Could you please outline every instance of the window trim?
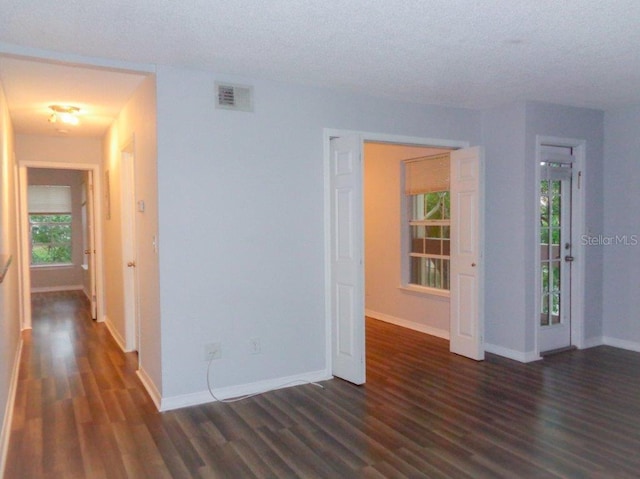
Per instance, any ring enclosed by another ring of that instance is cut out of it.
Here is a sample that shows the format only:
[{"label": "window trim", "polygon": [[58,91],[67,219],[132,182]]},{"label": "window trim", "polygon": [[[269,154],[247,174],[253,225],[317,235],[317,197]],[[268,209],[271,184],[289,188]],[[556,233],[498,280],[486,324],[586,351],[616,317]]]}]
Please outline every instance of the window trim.
[{"label": "window trim", "polygon": [[[406,171],[407,163],[418,159],[409,159],[401,162],[401,183],[399,193],[401,197],[400,203],[401,207],[401,219],[400,223],[401,233],[401,246],[400,285],[397,287],[404,292],[427,296],[435,296],[445,298],[450,298],[450,289],[444,289],[421,285],[410,282],[411,276],[411,257],[431,257],[440,259],[444,257],[443,255],[421,254],[412,253],[412,249],[410,245],[411,239],[411,225],[427,221],[432,225],[441,222],[440,226],[450,226],[451,219],[445,220],[440,219],[428,220],[415,220],[413,216],[413,198],[415,195],[408,194],[406,190]],[[442,154],[434,155],[434,159],[442,156]],[[446,155],[450,155],[449,151]]]},{"label": "window trim", "polygon": [[[401,222],[402,226],[402,252],[401,256],[402,262],[402,272],[401,289],[431,295],[443,296],[450,297],[450,289],[438,288],[431,286],[425,286],[411,282],[411,258],[415,257],[422,258],[445,259],[450,261],[450,255],[435,254],[429,253],[414,253],[410,244],[412,236],[411,230],[412,226],[438,226],[442,227],[446,226],[450,228],[451,223],[451,219],[415,220],[413,213],[413,207],[415,195],[408,195],[403,191],[403,198],[401,202],[403,206],[403,216]],[[440,238],[441,243],[444,239]]]}]

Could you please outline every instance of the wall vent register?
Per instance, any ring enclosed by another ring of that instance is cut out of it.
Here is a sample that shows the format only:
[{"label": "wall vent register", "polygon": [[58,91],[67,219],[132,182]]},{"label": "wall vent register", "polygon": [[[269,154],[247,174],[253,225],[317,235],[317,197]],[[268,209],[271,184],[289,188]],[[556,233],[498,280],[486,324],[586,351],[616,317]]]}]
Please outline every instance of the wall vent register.
[{"label": "wall vent register", "polygon": [[249,112],[253,112],[253,87],[244,85],[220,83],[216,82],[215,84],[216,92],[216,108],[223,109]]}]

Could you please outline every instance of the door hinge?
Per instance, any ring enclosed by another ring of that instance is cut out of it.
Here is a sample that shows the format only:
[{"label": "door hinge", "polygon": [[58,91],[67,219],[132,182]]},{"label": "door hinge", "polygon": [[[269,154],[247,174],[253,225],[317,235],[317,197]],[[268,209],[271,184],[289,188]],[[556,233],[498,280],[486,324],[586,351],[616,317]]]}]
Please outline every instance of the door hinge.
[{"label": "door hinge", "polygon": [[581,189],[581,182],[582,172],[580,171],[578,171],[578,177],[577,188],[580,189]]}]

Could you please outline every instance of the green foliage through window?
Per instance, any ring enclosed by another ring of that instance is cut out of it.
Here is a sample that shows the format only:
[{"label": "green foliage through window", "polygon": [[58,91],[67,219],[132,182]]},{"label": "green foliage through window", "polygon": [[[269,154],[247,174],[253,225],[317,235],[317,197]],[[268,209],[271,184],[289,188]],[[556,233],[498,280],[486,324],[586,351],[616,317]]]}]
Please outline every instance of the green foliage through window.
[{"label": "green foliage through window", "polygon": [[409,283],[449,291],[450,245],[450,195],[447,191],[418,194],[411,197],[412,205],[411,215],[413,219],[409,222],[411,239],[410,256],[410,274]]},{"label": "green foliage through window", "polygon": [[67,214],[29,214],[30,223],[31,243],[32,247],[31,260],[31,265],[63,264],[72,262],[71,249],[71,215]]}]

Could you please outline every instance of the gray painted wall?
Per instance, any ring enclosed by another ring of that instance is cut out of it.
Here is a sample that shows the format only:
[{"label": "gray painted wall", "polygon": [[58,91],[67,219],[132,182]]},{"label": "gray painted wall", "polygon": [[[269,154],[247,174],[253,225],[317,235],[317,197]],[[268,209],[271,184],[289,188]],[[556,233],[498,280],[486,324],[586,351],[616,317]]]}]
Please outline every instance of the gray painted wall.
[{"label": "gray painted wall", "polygon": [[[536,164],[535,149],[536,135],[551,136],[586,140],[586,172],[583,176],[583,183],[585,190],[585,221],[586,231],[593,235],[603,231],[603,192],[604,116],[603,111],[533,102],[528,102],[527,107],[526,146],[526,175],[528,179],[526,183],[525,198],[534,198],[536,186],[534,179]],[[602,336],[602,283],[603,265],[602,250],[597,247],[585,247],[585,288],[584,309],[585,313],[584,336],[588,343],[592,343]],[[534,232],[535,218],[535,205],[529,202],[524,215],[527,219],[526,251],[532,252],[526,256],[526,291],[534,291],[535,269],[533,253],[536,241]],[[526,294],[527,331],[526,346],[528,351],[533,348],[537,324],[535,316],[535,294]]]},{"label": "gray painted wall", "polygon": [[[536,359],[535,338],[537,331],[537,319],[535,315],[535,203],[536,135],[552,136],[586,141],[586,227],[593,233],[603,231],[603,197],[602,180],[603,168],[604,120],[602,111],[533,102],[526,102],[482,112],[483,143],[486,149],[486,328],[487,349],[522,360]],[[593,342],[601,337],[602,269],[602,251],[597,248],[587,248],[585,259],[585,337]]]},{"label": "gray painted wall", "polygon": [[524,191],[525,187],[525,135],[526,113],[524,102],[482,112],[482,143],[485,148],[485,298],[485,342],[491,351],[514,354],[525,352],[525,304],[526,290],[524,265],[526,224]]},{"label": "gray painted wall", "polygon": [[[638,193],[640,184],[640,104],[607,112],[605,116],[605,136],[606,140],[604,178],[604,225],[603,236],[625,235],[637,235],[640,240],[640,197]],[[638,316],[640,309],[640,295],[638,289],[640,282],[640,245],[619,243],[601,247],[604,256],[603,305],[603,334],[607,343],[622,345],[640,351],[640,323]]]},{"label": "gray painted wall", "polygon": [[[230,386],[325,369],[324,171],[323,128],[333,128],[468,141],[475,145],[480,143],[480,115],[478,111],[414,105],[287,84],[237,79],[239,83],[255,85],[255,113],[215,110],[213,81],[222,79],[210,73],[159,67],[157,72],[158,110],[158,167],[161,247],[160,261],[163,374],[163,396],[172,396],[205,390],[205,364],[202,360],[202,343],[221,341],[223,357],[214,365],[215,387]],[[263,354],[251,356],[247,353],[249,337],[261,337]]]}]

